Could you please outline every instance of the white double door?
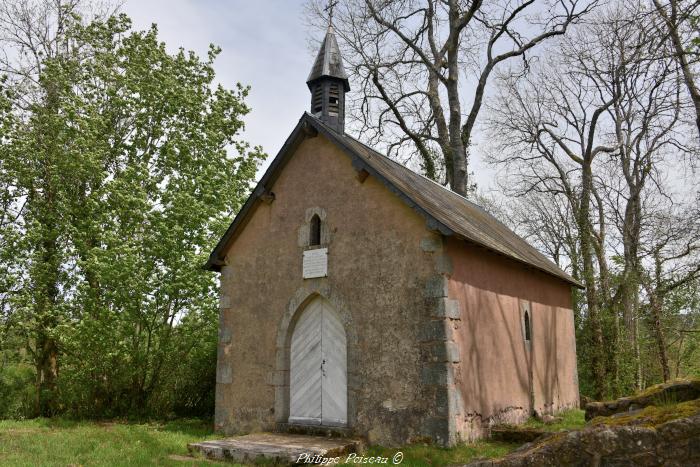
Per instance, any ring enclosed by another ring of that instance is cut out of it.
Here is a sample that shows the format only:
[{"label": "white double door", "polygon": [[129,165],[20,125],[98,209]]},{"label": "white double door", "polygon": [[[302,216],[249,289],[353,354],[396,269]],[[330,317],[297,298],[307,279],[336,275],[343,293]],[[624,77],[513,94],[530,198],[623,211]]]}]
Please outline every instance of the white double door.
[{"label": "white double door", "polygon": [[347,425],[347,357],[346,336],[342,323],[328,302],[319,297],[310,302],[302,313],[293,331],[290,352],[290,423],[339,426]]}]

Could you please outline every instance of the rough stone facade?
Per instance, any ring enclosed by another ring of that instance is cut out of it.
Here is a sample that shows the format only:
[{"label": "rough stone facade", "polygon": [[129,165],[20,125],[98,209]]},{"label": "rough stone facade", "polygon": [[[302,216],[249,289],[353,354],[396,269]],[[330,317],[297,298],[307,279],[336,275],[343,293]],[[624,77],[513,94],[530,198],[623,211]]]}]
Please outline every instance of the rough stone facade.
[{"label": "rough stone facade", "polygon": [[[275,429],[287,423],[289,414],[289,344],[294,325],[307,303],[318,295],[329,301],[342,320],[347,336],[348,430],[372,443],[394,445],[429,438],[445,445],[481,436],[490,421],[520,420],[535,410],[545,414],[578,404],[570,285],[483,250],[434,232],[421,216],[373,176],[359,176],[349,157],[322,135],[304,138],[270,187],[275,200],[257,204],[228,247],[221,277],[221,297],[215,422],[217,430],[230,434]],[[302,279],[302,255],[309,242],[309,220],[316,213],[322,221],[321,246],[328,248],[328,278]],[[523,342],[521,327],[521,300],[532,307],[533,338],[530,349]]]},{"label": "rough stone facade", "polygon": [[[221,294],[221,336],[218,372],[216,426],[227,433],[274,429],[277,423],[285,423],[288,417],[289,363],[289,341],[294,322],[305,303],[318,294],[330,302],[345,322],[348,341],[348,422],[352,430],[368,437],[370,442],[397,443],[423,436],[423,422],[431,408],[422,400],[424,356],[417,337],[428,310],[423,295],[427,279],[433,272],[432,255],[421,250],[421,241],[428,235],[424,221],[374,178],[359,181],[349,159],[327,140],[319,136],[304,140],[273,185],[274,203],[259,205],[227,252],[227,265],[223,268]],[[320,213],[323,223],[321,244],[328,247],[328,278],[302,279],[302,254],[308,239],[308,222],[314,213]]]}]

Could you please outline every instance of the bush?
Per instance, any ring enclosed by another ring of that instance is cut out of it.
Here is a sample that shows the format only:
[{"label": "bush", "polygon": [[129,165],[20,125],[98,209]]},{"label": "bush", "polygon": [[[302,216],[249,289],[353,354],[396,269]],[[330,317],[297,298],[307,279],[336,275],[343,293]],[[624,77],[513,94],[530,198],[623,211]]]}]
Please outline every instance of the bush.
[{"label": "bush", "polygon": [[34,402],[36,398],[35,385],[35,372],[32,366],[25,364],[8,364],[0,368],[0,419],[21,419],[31,417],[33,414]]}]

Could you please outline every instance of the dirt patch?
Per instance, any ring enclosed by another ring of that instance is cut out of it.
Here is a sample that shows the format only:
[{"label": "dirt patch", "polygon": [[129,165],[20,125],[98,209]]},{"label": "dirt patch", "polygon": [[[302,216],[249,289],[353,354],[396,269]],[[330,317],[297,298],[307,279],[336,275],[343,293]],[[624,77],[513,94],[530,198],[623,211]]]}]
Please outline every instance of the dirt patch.
[{"label": "dirt patch", "polygon": [[118,426],[118,423],[112,422],[96,422],[96,425],[103,429],[107,430],[108,431],[112,431],[117,424]]},{"label": "dirt patch", "polygon": [[17,434],[38,434],[43,430],[39,428],[13,428],[11,429],[7,429],[0,431],[0,437],[7,435],[11,436]]},{"label": "dirt patch", "polygon": [[520,444],[532,442],[544,435],[549,433],[540,429],[528,427],[522,427],[507,425],[501,425],[491,429],[491,434],[490,438],[495,441],[500,441],[510,443],[518,443]]}]

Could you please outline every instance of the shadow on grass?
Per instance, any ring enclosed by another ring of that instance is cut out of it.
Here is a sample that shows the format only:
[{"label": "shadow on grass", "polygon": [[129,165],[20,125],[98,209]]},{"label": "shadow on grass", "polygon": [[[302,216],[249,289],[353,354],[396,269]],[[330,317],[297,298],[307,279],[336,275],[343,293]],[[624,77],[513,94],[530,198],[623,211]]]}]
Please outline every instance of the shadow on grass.
[{"label": "shadow on grass", "polygon": [[72,429],[84,427],[95,427],[112,428],[118,426],[146,426],[154,430],[177,433],[188,436],[197,437],[201,437],[210,435],[214,433],[212,420],[206,419],[186,419],[164,420],[142,419],[73,419],[56,417],[54,418],[38,418],[22,421],[17,423],[29,424],[32,428],[66,429]]},{"label": "shadow on grass", "polygon": [[561,412],[555,416],[555,422],[547,424],[532,417],[521,426],[523,428],[535,428],[540,430],[553,432],[563,430],[575,430],[584,428],[586,424],[585,419],[585,413],[583,410],[576,409],[572,409]]},{"label": "shadow on grass", "polygon": [[[519,444],[481,440],[472,443],[462,444],[449,448],[445,448],[432,445],[418,444],[409,445],[399,448],[388,448],[380,446],[371,446],[364,452],[357,455],[366,458],[376,456],[386,458],[388,464],[392,464],[394,457],[398,452],[402,452],[401,465],[412,466],[424,466],[441,465],[462,464],[477,459],[484,459],[500,457],[519,447]],[[355,461],[344,456],[339,465],[357,465]],[[345,464],[346,459],[350,462]]]},{"label": "shadow on grass", "polygon": [[177,419],[175,420],[162,422],[158,429],[162,431],[175,432],[181,433],[190,436],[201,437],[210,435],[214,433],[213,426],[213,421],[206,419]]}]

